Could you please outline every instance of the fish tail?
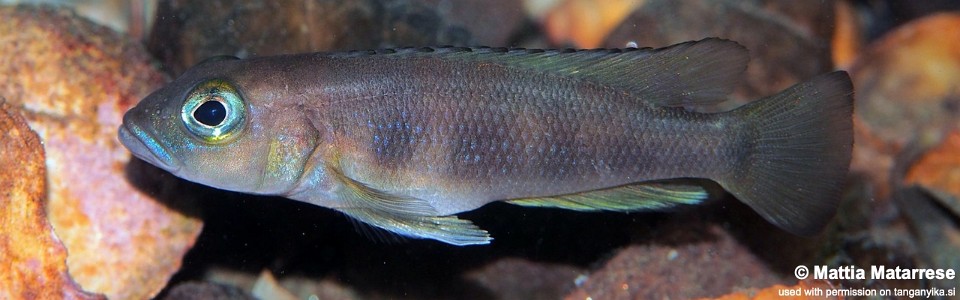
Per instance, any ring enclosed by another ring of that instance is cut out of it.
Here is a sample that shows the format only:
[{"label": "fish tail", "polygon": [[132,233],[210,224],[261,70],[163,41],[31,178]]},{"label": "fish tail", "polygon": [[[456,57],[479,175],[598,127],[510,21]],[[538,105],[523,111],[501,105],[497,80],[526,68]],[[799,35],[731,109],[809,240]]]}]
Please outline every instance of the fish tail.
[{"label": "fish tail", "polygon": [[832,218],[836,212],[850,163],[853,140],[852,122],[853,104],[852,82],[846,72],[838,71],[816,77],[806,82],[795,85],[779,94],[750,103],[733,112],[743,121],[746,146],[740,160],[731,172],[717,180],[726,190],[751,207],[767,220],[785,230],[798,235],[812,235],[818,233]]}]

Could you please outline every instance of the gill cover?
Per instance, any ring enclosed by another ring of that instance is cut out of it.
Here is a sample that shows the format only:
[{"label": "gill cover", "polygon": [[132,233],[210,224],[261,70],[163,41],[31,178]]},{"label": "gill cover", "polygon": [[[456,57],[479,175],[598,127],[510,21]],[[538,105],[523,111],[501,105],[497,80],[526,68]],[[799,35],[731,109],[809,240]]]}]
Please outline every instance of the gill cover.
[{"label": "gill cover", "polygon": [[202,82],[193,88],[183,103],[181,113],[181,119],[184,125],[191,134],[204,142],[216,144],[224,142],[243,129],[246,112],[244,100],[233,84],[221,79],[210,79]]}]

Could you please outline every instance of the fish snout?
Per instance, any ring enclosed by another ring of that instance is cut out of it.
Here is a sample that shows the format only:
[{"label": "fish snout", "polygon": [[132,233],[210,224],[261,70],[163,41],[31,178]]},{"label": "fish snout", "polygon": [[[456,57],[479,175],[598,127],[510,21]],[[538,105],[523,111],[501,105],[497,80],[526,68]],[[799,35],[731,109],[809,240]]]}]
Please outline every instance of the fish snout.
[{"label": "fish snout", "polygon": [[123,125],[121,125],[118,131],[118,138],[123,145],[135,156],[151,164],[173,173],[179,170],[180,165],[172,155],[172,153],[141,128],[128,122],[126,116]]}]

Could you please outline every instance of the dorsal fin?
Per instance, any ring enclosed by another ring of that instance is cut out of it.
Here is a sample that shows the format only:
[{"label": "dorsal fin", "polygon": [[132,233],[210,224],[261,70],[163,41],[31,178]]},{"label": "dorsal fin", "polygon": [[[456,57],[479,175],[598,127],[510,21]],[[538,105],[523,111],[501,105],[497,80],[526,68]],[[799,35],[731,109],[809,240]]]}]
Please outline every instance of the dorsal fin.
[{"label": "dorsal fin", "polygon": [[547,50],[514,48],[424,47],[345,52],[333,56],[348,57],[379,55],[410,57],[415,56],[433,56],[470,61],[480,61],[490,64],[529,69],[536,72],[549,72],[564,76],[572,76],[629,92],[640,100],[658,106],[681,107],[712,105],[722,102],[740,80],[749,60],[748,50],[734,41],[712,38],[701,40],[682,43],[658,49],[646,48],[576,50]]}]

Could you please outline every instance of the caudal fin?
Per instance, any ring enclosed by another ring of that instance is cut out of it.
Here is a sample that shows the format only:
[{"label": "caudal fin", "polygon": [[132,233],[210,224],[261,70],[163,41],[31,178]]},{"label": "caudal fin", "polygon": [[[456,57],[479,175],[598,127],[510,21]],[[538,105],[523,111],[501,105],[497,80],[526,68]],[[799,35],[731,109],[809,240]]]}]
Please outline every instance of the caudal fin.
[{"label": "caudal fin", "polygon": [[816,234],[829,222],[836,212],[850,163],[853,140],[852,122],[853,104],[852,82],[846,72],[839,71],[818,76],[806,82],[798,84],[778,94],[748,104],[734,112],[746,122],[745,130],[753,133],[746,152],[736,169],[727,176],[717,180],[726,190],[751,207],[770,222],[794,234],[803,235]]}]

